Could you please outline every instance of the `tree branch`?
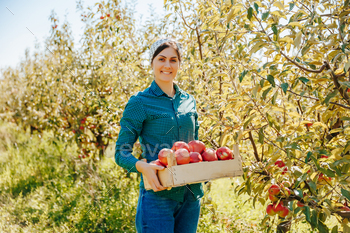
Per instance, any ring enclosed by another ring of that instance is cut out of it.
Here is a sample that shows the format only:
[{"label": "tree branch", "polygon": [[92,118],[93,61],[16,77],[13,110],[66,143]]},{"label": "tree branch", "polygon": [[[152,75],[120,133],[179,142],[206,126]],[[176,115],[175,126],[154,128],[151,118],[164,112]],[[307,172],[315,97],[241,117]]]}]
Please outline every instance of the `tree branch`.
[{"label": "tree branch", "polygon": [[202,50],[202,44],[200,39],[200,35],[198,31],[198,27],[195,28],[195,29],[197,36],[198,43],[199,45],[199,49],[201,61],[203,59]]},{"label": "tree branch", "polygon": [[330,67],[329,65],[325,60],[324,63],[320,68],[319,70],[315,70],[309,69],[305,67],[302,66],[296,62],[291,59],[287,56],[281,51],[280,50],[280,54],[286,58],[287,60],[295,65],[299,68],[305,71],[313,73],[320,73],[325,69],[330,69]]},{"label": "tree branch", "polygon": [[258,157],[258,152],[256,146],[256,145],[253,138],[252,133],[253,132],[249,131],[249,138],[252,144],[254,151],[254,155],[256,159],[257,162],[260,162],[259,155]]}]

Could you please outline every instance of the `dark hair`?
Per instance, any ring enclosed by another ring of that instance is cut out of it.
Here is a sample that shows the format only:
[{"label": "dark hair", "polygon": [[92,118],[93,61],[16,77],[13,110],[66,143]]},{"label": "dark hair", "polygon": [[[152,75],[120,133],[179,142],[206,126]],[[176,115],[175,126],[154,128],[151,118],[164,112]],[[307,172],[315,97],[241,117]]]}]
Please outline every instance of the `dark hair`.
[{"label": "dark hair", "polygon": [[181,64],[181,55],[180,50],[176,44],[175,42],[169,41],[167,42],[165,42],[158,47],[154,53],[152,57],[152,59],[151,64],[152,64],[155,57],[161,52],[165,49],[170,47],[174,49],[176,51],[178,58],[178,59]]}]

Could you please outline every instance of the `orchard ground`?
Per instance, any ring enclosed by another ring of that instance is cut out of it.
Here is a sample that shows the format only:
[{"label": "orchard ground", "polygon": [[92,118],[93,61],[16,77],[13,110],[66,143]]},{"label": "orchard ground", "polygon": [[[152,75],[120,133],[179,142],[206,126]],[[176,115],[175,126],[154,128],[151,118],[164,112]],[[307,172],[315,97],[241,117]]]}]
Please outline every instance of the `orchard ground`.
[{"label": "orchard ground", "polygon": [[[0,129],[0,194],[0,232],[68,232],[70,228],[75,232],[135,232],[134,221],[138,195],[138,187],[140,180],[136,173],[128,174],[114,163],[113,146],[107,149],[107,155],[98,166],[89,164],[88,160],[79,160],[75,145],[55,140],[50,132],[44,132],[41,137],[22,132],[16,132],[14,126],[1,124]],[[198,232],[261,232],[261,221],[264,217],[266,207],[257,202],[254,208],[250,197],[245,194],[238,196],[234,188],[243,181],[239,178],[230,179],[226,178],[213,181],[205,186],[205,195],[203,199]],[[292,224],[292,232],[312,232],[306,223]],[[326,223],[330,227],[336,224],[336,220],[332,219]]]}]

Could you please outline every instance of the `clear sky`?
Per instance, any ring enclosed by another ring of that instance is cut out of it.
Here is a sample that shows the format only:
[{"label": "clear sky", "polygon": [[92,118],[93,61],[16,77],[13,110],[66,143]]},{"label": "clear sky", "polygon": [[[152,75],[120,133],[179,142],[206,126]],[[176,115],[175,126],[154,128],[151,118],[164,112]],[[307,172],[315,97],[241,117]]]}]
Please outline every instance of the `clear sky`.
[{"label": "clear sky", "polygon": [[[49,35],[51,24],[48,19],[53,9],[55,11],[60,21],[59,24],[63,23],[66,16],[71,26],[76,45],[78,43],[80,36],[83,32],[83,24],[80,17],[81,12],[76,9],[76,0],[0,0],[0,69],[9,66],[15,67],[24,56],[25,49],[29,47],[31,54],[34,50],[36,42],[39,42],[43,49],[43,42]],[[153,7],[158,15],[165,15],[163,7],[164,0],[134,0],[137,2],[136,9],[138,18],[142,15],[145,19],[149,13],[149,6],[151,3]],[[85,6],[92,6],[99,0],[83,0]],[[124,2],[130,0],[122,0]]]}]

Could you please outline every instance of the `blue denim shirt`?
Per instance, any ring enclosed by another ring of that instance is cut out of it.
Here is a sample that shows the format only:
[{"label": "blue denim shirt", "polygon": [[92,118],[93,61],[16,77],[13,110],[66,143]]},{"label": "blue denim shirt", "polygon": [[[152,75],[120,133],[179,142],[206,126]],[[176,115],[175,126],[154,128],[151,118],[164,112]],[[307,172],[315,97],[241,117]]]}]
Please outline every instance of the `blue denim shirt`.
[{"label": "blue denim shirt", "polygon": [[[147,163],[157,159],[159,151],[164,148],[171,148],[175,141],[183,141],[188,142],[194,140],[198,140],[198,115],[196,109],[196,102],[193,96],[180,89],[175,83],[174,88],[176,92],[174,96],[170,97],[162,91],[154,80],[149,88],[132,96],[125,107],[122,118],[120,122],[121,129],[116,143],[115,154],[115,160],[118,165],[126,169],[130,172],[138,172],[135,165],[139,160],[132,155],[132,149],[135,142],[139,139],[143,153],[142,157],[147,159]],[[183,201],[185,185],[167,190],[155,192],[156,195],[166,197],[178,201]],[[187,185],[197,199],[201,198],[204,194],[202,184],[196,184]],[[141,174],[140,188],[144,190],[143,178]]]}]

